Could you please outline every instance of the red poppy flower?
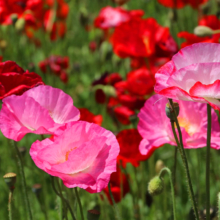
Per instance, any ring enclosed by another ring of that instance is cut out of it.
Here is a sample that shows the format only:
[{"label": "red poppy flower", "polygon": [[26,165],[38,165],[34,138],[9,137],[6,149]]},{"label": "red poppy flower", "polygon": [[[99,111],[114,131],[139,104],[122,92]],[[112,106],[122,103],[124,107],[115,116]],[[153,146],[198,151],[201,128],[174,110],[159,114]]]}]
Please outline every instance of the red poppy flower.
[{"label": "red poppy flower", "polygon": [[[117,172],[112,173],[110,179],[110,185],[113,196],[116,203],[120,202],[123,197],[130,191],[129,184],[126,175],[122,173],[118,166],[117,168]],[[111,205],[113,205],[108,188],[107,186],[104,190],[104,192],[106,195]],[[122,192],[123,190],[123,194]]]},{"label": "red poppy flower", "polygon": [[138,95],[142,96],[147,95],[153,92],[154,90],[155,81],[153,73],[150,72],[147,68],[143,67],[142,68],[132,71],[127,74],[127,86],[128,90],[131,94]]},{"label": "red poppy flower", "polygon": [[133,17],[132,19],[122,24],[116,28],[111,38],[111,42],[115,53],[122,58],[129,57],[150,57],[154,55],[163,56],[172,56],[177,50],[177,45],[170,34],[168,28],[161,27],[154,18],[142,19],[138,17]]},{"label": "red poppy flower", "polygon": [[39,67],[43,73],[48,73],[46,72],[52,73],[60,77],[61,81],[64,81],[62,82],[67,83],[68,79],[68,76],[65,70],[69,67],[69,58],[67,57],[63,57],[55,55],[54,55],[38,63]]},{"label": "red poppy flower", "polygon": [[129,125],[130,123],[130,117],[136,114],[135,113],[135,112],[128,108],[129,107],[123,106],[119,106],[115,108],[114,107],[114,111],[115,115],[120,122],[125,125]]},{"label": "red poppy flower", "polygon": [[20,95],[27,90],[36,86],[40,85],[44,85],[44,84],[40,76],[33,72],[25,71],[13,61],[8,61],[0,63],[0,99],[2,99],[8,96],[13,94]]},{"label": "red poppy flower", "polygon": [[199,5],[204,3],[208,1],[209,0],[158,0],[158,2],[166,7],[173,8],[181,8],[189,4],[190,6],[194,8],[198,8]]},{"label": "red poppy flower", "polygon": [[101,126],[103,120],[102,115],[95,115],[88,110],[89,109],[83,108],[79,108],[80,114],[80,120],[86,121],[88,122],[97,124]]},{"label": "red poppy flower", "polygon": [[119,162],[120,160],[122,161],[122,165],[125,167],[127,163],[131,163],[132,165],[136,167],[139,166],[139,162],[147,159],[152,155],[144,155],[140,154],[139,149],[139,145],[142,139],[141,135],[139,134],[137,129],[126,129],[128,130],[124,130],[118,133],[116,137],[118,141],[120,148],[120,152],[118,158]]}]

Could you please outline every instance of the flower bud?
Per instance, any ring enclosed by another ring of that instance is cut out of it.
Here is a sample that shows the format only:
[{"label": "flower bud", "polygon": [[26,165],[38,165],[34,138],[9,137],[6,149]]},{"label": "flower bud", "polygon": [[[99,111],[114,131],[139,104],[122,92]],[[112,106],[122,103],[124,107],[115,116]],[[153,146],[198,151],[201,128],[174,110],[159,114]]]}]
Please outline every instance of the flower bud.
[{"label": "flower bud", "polygon": [[203,26],[201,25],[194,28],[194,34],[199,37],[201,37],[212,36],[214,33],[212,29],[206,26]]},{"label": "flower bud", "polygon": [[[167,117],[172,120],[174,121],[175,119],[174,113],[169,103],[167,103],[166,106],[165,110],[166,112]],[[175,102],[173,103],[176,115],[177,117],[179,114],[179,104]]]},{"label": "flower bud", "polygon": [[148,185],[148,192],[151,193],[149,194],[153,196],[161,194],[163,190],[164,186],[163,180],[158,176],[157,176],[152,179],[150,181]]},{"label": "flower bud", "polygon": [[32,191],[37,194],[39,194],[41,192],[42,188],[41,184],[34,184],[32,187]]},{"label": "flower bud", "polygon": [[11,21],[12,19],[12,24],[15,25],[15,24],[18,19],[18,15],[14,13],[15,14],[11,14],[10,17]]},{"label": "flower bud", "polygon": [[5,182],[11,191],[12,188],[13,190],[14,188],[14,187],[16,180],[16,174],[14,173],[8,173],[3,176]]},{"label": "flower bud", "polygon": [[90,220],[98,220],[100,216],[100,212],[97,210],[93,210],[95,209],[91,210],[88,210],[87,213],[87,219]]},{"label": "flower bud", "polygon": [[7,48],[8,44],[6,40],[0,40],[0,48],[1,50],[5,50]]},{"label": "flower bud", "polygon": [[165,166],[162,160],[157,160],[156,162],[155,169],[156,173],[158,173],[162,170],[161,169],[165,167]]},{"label": "flower bud", "polygon": [[19,151],[23,158],[25,155],[27,150],[26,147],[19,147]]},{"label": "flower bud", "polygon": [[25,26],[25,19],[24,18],[20,18],[16,21],[15,25],[15,29],[20,32],[21,31],[23,31]]}]

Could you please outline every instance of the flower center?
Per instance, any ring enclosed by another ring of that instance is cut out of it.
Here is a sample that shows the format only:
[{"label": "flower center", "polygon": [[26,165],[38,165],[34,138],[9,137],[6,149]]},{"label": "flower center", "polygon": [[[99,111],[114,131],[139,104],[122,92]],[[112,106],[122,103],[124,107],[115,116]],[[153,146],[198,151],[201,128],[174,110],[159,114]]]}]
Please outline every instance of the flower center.
[{"label": "flower center", "polygon": [[178,121],[180,126],[181,127],[185,128],[186,132],[191,136],[193,135],[195,131],[192,125],[193,124],[189,124],[191,123],[186,119],[181,117],[178,117]]},{"label": "flower center", "polygon": [[72,148],[71,150],[67,151],[65,157],[65,161],[67,161],[70,153],[71,152],[76,149],[78,148],[76,147]]}]

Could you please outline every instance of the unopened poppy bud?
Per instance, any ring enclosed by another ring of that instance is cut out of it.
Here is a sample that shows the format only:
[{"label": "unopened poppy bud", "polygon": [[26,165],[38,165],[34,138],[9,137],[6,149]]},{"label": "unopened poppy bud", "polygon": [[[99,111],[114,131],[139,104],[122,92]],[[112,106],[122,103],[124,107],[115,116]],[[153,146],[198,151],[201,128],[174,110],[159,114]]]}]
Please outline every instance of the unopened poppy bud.
[{"label": "unopened poppy bud", "polygon": [[87,213],[87,219],[90,220],[98,220],[100,216],[100,212],[97,210],[88,210]]},{"label": "unopened poppy bud", "polygon": [[25,19],[23,18],[21,18],[17,20],[15,24],[15,29],[18,31],[23,31],[25,26]]},{"label": "unopened poppy bud", "polygon": [[153,196],[161,194],[163,190],[164,186],[163,180],[158,176],[157,176],[152,179],[150,181],[148,185],[148,192],[151,193],[149,194]]},{"label": "unopened poppy bud", "polygon": [[18,15],[16,14],[12,14],[11,13],[10,18],[12,21],[13,25],[15,25],[15,24],[18,19]]},{"label": "unopened poppy bud", "polygon": [[5,50],[6,49],[8,44],[7,45],[7,41],[3,40],[0,40],[0,46],[1,50]]},{"label": "unopened poppy bud", "polygon": [[157,160],[155,167],[156,174],[157,172],[158,174],[161,170],[161,169],[165,167],[165,166],[162,160]]},{"label": "unopened poppy bud", "polygon": [[19,151],[22,156],[24,157],[26,153],[27,150],[26,147],[19,147]]},{"label": "unopened poppy bud", "polygon": [[[165,110],[166,112],[167,117],[172,120],[175,120],[175,116],[173,111],[169,103],[167,103],[166,106]],[[174,102],[175,103],[173,103],[176,115],[177,117],[179,114],[179,104]]]},{"label": "unopened poppy bud", "polygon": [[8,173],[3,176],[5,182],[11,191],[12,188],[13,189],[16,182],[16,174],[14,173]]},{"label": "unopened poppy bud", "polygon": [[41,184],[34,184],[32,187],[32,191],[37,194],[39,194],[40,193],[42,188]]},{"label": "unopened poppy bud", "polygon": [[199,37],[201,37],[212,36],[214,33],[214,31],[210,28],[206,26],[204,26],[200,25],[202,26],[198,26],[194,28],[194,34]]}]

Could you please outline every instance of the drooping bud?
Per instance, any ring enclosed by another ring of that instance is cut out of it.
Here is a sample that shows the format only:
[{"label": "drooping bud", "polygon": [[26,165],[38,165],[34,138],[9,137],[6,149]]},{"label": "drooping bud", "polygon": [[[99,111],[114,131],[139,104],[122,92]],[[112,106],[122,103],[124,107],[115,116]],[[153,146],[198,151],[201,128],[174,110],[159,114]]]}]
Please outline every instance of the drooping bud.
[{"label": "drooping bud", "polygon": [[[166,105],[166,108],[165,109],[167,117],[171,120],[175,120],[175,116],[173,110],[168,102]],[[180,111],[179,106],[179,104],[175,102],[173,103],[174,107],[174,109],[177,117],[179,114],[179,109]]]},{"label": "drooping bud", "polygon": [[149,194],[153,196],[161,194],[163,190],[164,186],[163,180],[158,176],[157,176],[152,179],[150,181],[148,185],[148,192],[151,193]]},{"label": "drooping bud", "polygon": [[100,216],[100,212],[97,210],[93,210],[95,209],[91,210],[88,210],[87,213],[87,220],[98,220]]},{"label": "drooping bud", "polygon": [[214,33],[214,31],[210,28],[209,27],[200,25],[200,26],[195,27],[194,30],[194,34],[199,37],[201,37],[212,36]]},{"label": "drooping bud", "polygon": [[157,160],[156,162],[155,169],[156,173],[158,173],[162,170],[161,169],[165,167],[165,166],[162,160]]},{"label": "drooping bud", "polygon": [[16,174],[14,173],[8,173],[3,176],[5,182],[9,188],[10,190],[14,189],[14,186],[16,182]]}]

